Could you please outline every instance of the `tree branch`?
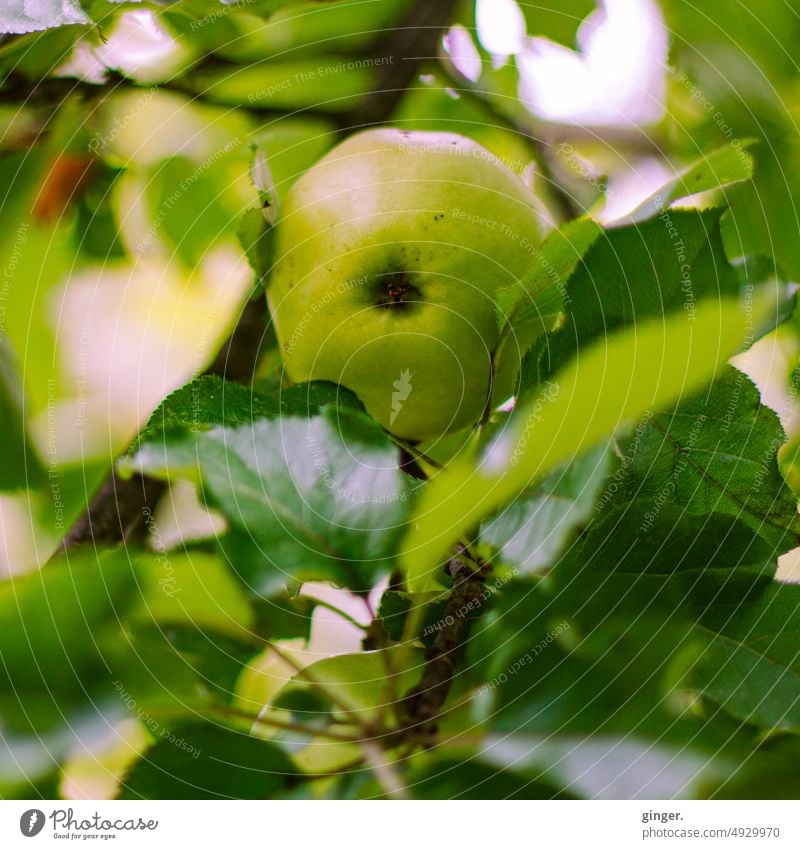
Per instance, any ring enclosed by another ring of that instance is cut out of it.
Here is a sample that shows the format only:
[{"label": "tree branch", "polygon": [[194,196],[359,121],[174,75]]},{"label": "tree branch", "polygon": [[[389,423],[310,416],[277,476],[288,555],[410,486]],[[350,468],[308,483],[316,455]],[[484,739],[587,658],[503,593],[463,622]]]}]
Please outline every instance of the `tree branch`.
[{"label": "tree branch", "polygon": [[385,60],[379,63],[382,72],[372,92],[356,107],[344,116],[343,125],[351,128],[371,126],[385,122],[390,116],[424,63],[436,57],[443,33],[452,20],[458,0],[419,0],[411,8],[405,18],[396,25],[379,44],[373,55],[376,60]]},{"label": "tree branch", "polygon": [[72,526],[62,542],[63,548],[67,550],[86,543],[109,544],[138,541],[146,536],[149,523],[149,518],[156,502],[164,490],[164,485],[161,481],[136,475],[127,480],[120,478],[112,467],[111,474],[90,501],[86,510]]},{"label": "tree branch", "polygon": [[447,697],[456,674],[455,667],[461,652],[468,639],[469,625],[479,612],[488,595],[484,588],[485,574],[490,566],[484,562],[469,562],[465,548],[459,547],[459,553],[450,560],[448,565],[454,577],[454,585],[446,606],[435,641],[426,651],[426,664],[420,682],[404,697],[400,713],[407,726],[401,732],[406,737],[418,738],[425,746],[433,745],[437,731],[437,719]]},{"label": "tree branch", "polygon": [[[449,25],[457,0],[420,0],[414,4],[404,20],[379,43],[376,55],[389,60],[379,65],[383,70],[374,90],[365,98],[364,102],[341,122],[342,127],[363,126],[387,120],[423,62],[435,56],[444,28]],[[69,548],[92,539],[104,542],[133,541],[144,536],[146,525],[142,520],[147,505],[152,505],[163,490],[163,483],[141,480],[121,481],[113,472],[91,501],[86,512],[76,523],[63,542]],[[207,371],[231,380],[246,381],[255,371],[262,342],[269,332],[267,311],[260,297],[244,305],[239,322]],[[103,96],[109,87],[90,86],[73,80],[45,80],[36,86],[37,95],[46,99],[64,96],[65,90],[82,92],[96,98]],[[127,80],[116,79],[112,86],[131,86]]]}]

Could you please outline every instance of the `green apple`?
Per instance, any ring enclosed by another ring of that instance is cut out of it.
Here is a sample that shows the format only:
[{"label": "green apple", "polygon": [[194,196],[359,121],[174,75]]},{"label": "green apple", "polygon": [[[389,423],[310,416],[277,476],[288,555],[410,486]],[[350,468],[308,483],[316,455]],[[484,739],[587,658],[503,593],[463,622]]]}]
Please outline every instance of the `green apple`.
[{"label": "green apple", "polygon": [[355,391],[371,415],[386,429],[407,440],[427,440],[478,422],[492,393],[492,359],[499,337],[495,300],[498,290],[515,282],[533,267],[540,235],[536,198],[522,180],[479,144],[460,135],[382,128],[356,133],[331,151],[297,181],[284,200],[276,232],[276,258],[267,294],[289,378],[296,381],[326,379]]}]

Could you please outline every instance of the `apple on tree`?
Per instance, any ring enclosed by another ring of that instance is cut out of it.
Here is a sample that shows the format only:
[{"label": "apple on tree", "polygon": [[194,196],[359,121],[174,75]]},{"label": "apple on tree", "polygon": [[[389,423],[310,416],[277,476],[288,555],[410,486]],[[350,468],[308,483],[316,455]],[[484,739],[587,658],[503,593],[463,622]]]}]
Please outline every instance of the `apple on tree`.
[{"label": "apple on tree", "polygon": [[276,233],[276,262],[267,294],[288,374],[296,382],[324,378],[355,391],[371,416],[401,439],[428,440],[478,422],[492,393],[492,358],[499,336],[495,302],[497,293],[528,272],[541,235],[535,196],[522,180],[479,144],[460,135],[381,128],[355,134],[332,150],[295,183],[285,199]]}]

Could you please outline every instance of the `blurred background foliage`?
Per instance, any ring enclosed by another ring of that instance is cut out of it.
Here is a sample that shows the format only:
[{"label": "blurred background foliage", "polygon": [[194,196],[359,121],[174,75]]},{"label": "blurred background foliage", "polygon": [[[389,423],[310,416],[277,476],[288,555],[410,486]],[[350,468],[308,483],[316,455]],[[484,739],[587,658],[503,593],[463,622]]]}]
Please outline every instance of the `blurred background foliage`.
[{"label": "blurred background foliage", "polygon": [[[158,784],[160,767],[180,776],[189,795],[304,795],[305,779],[277,746],[237,734],[236,713],[262,709],[302,663],[357,651],[383,590],[368,592],[377,569],[359,577],[359,596],[317,582],[296,597],[272,584],[254,598],[222,564],[259,562],[251,542],[273,539],[256,517],[225,515],[225,483],[214,477],[213,439],[177,443],[176,452],[200,450],[216,511],[200,506],[192,476],[169,475],[157,450],[144,454],[150,475],[167,480],[144,549],[59,555],[60,544],[160,401],[204,371],[244,383],[245,396],[228,396],[226,416],[253,417],[251,388],[266,394],[281,383],[277,348],[263,312],[262,214],[242,219],[251,210],[276,209],[296,178],[345,134],[377,121],[406,128],[453,131],[475,138],[538,190],[546,228],[587,212],[604,225],[628,225],[687,166],[721,148],[720,175],[689,203],[706,207],[713,185],[732,183],[718,231],[729,260],[767,257],[753,274],[793,283],[800,278],[800,134],[798,127],[800,4],[794,0],[706,0],[540,0],[289,2],[285,0],[126,2],[64,0],[28,8],[11,1],[0,12],[0,221],[0,407],[7,431],[0,447],[0,605],[4,613],[0,794],[29,796],[59,792],[71,798],[115,795],[119,776],[155,738],[150,772],[140,761],[127,786],[130,797],[176,793]],[[409,765],[409,781],[424,795],[652,796],[757,793],[762,769],[791,797],[798,793],[795,690],[786,696],[793,709],[749,726],[754,714],[733,680],[713,679],[700,635],[733,628],[713,607],[694,622],[642,619],[622,633],[596,613],[623,591],[607,578],[601,555],[586,609],[560,635],[533,690],[522,675],[509,690],[481,694],[466,709],[472,729],[494,718],[490,736]],[[527,572],[531,547],[549,538],[548,563],[589,515],[612,461],[605,447],[589,457],[578,490],[562,482],[527,493],[542,522],[522,541],[510,510],[488,521],[484,538]],[[473,681],[489,680],[570,617],[570,562],[551,584],[526,584],[484,622],[499,650],[473,658]],[[789,320],[737,359],[779,417],[749,408],[739,425],[780,440],[800,434],[792,397],[800,334]],[[763,551],[761,536],[723,516],[715,511],[712,534],[697,521],[697,555],[712,562],[715,534],[733,534],[745,551],[739,598],[760,587],[772,555],[784,553],[776,574],[786,581],[797,576],[794,533]],[[272,763],[271,777],[250,786],[193,766],[192,739],[204,760],[221,750],[242,765]],[[353,760],[352,744],[319,742],[300,759],[306,770],[326,772]],[[279,713],[300,723],[336,708],[290,690]],[[370,772],[357,770],[322,790],[337,796],[376,793]],[[351,443],[380,456],[391,450],[353,412]],[[49,671],[68,669],[78,655],[82,668],[46,685],[59,693],[58,705],[42,702],[41,658]],[[345,660],[335,671],[339,697],[374,704],[379,694],[350,691]],[[679,722],[672,710],[686,680],[706,682]],[[202,377],[203,421],[210,425],[222,384]],[[338,580],[333,563],[350,542],[333,539],[316,576]],[[621,671],[608,658],[608,646],[645,644]],[[170,426],[182,432],[194,400],[173,397]],[[289,659],[267,653],[252,634],[284,640]],[[554,498],[571,500],[569,522],[546,518]],[[763,686],[772,686],[768,658],[748,654]],[[404,601],[387,594],[381,612],[402,618]],[[575,653],[571,643],[596,628],[595,648]],[[751,616],[776,616],[776,607],[753,597]],[[287,552],[297,582],[307,578],[299,554]],[[144,483],[112,479],[104,497]],[[720,575],[690,577],[712,595]],[[186,723],[227,716],[228,730]],[[783,468],[790,482],[797,465],[787,449]],[[525,730],[538,704],[548,720]],[[334,455],[337,437],[316,420]],[[786,668],[797,677],[795,657],[785,646]],[[217,688],[215,707],[195,707]],[[627,783],[621,763],[640,764]],[[678,575],[663,592],[684,592]],[[650,673],[666,664],[666,683]],[[264,401],[264,423],[277,413]],[[734,695],[728,715],[718,706]],[[41,611],[34,623],[22,611]]]}]

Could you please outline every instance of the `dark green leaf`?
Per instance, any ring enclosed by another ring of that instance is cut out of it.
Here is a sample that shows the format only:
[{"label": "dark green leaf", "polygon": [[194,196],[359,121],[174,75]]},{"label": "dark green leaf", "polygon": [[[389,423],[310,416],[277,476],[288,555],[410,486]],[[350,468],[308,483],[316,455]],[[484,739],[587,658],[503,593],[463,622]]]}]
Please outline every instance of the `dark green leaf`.
[{"label": "dark green leaf", "polygon": [[176,729],[151,747],[131,769],[123,780],[118,799],[265,799],[285,796],[301,779],[289,758],[276,745],[240,732],[208,723],[201,723]]},{"label": "dark green leaf", "polygon": [[758,392],[748,377],[729,366],[709,388],[684,401],[676,409],[655,413],[620,449],[627,458],[626,477],[618,498],[636,498],[645,511],[640,525],[645,531],[666,503],[674,503],[694,515],[722,513],[739,518],[772,545],[778,554],[800,544],[800,521],[795,498],[781,477],[776,454],[786,438],[776,414],[761,403]]},{"label": "dark green leaf", "polygon": [[[253,593],[269,594],[291,578],[303,580],[327,578],[354,589],[368,589],[378,574],[390,565],[409,513],[416,486],[398,467],[397,450],[379,428],[362,415],[343,410],[330,410],[313,419],[283,418],[279,421],[261,420],[249,428],[210,432],[208,439],[198,444],[202,480],[208,496],[232,524],[230,559]],[[227,551],[227,539],[220,542]]]},{"label": "dark green leaf", "polygon": [[523,386],[540,382],[591,341],[607,335],[616,329],[676,311],[684,311],[689,322],[693,321],[700,301],[705,298],[736,294],[739,290],[739,279],[725,257],[719,227],[720,211],[667,210],[662,216],[627,227],[603,231],[567,283],[568,316],[565,325],[557,332],[539,340],[532,349],[523,369]]},{"label": "dark green leaf", "polygon": [[248,424],[256,420],[281,416],[312,416],[329,404],[360,409],[361,405],[349,391],[330,383],[319,381],[294,386],[267,394],[254,392],[239,384],[223,380],[215,375],[202,375],[169,395],[153,413],[134,444],[132,452],[149,443],[164,443],[166,439],[208,430],[216,426],[224,425],[230,427],[241,424]]}]

